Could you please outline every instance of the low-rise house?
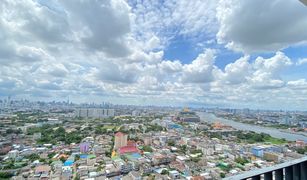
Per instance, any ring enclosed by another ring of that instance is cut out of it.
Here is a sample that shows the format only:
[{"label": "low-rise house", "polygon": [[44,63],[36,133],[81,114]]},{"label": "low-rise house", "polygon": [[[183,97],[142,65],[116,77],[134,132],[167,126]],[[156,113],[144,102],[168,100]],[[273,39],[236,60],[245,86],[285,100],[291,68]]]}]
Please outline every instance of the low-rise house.
[{"label": "low-rise house", "polygon": [[185,167],[184,163],[178,161],[174,161],[170,163],[169,166],[171,169],[174,169],[178,171],[183,172],[185,171]]},{"label": "low-rise house", "polygon": [[8,152],[8,157],[12,159],[16,159],[18,157],[19,153],[19,151],[17,150],[12,150]]},{"label": "low-rise house", "polygon": [[129,176],[134,180],[141,180],[142,178],[141,173],[136,171],[133,171],[129,173]]},{"label": "low-rise house", "polygon": [[85,176],[89,175],[88,174],[88,167],[86,166],[79,166],[77,169],[77,173],[78,173],[80,177]]},{"label": "low-rise house", "polygon": [[51,164],[52,167],[54,171],[62,170],[63,162],[61,161],[53,161]]},{"label": "low-rise house", "polygon": [[213,155],[215,151],[214,149],[214,145],[213,144],[209,145],[211,144],[204,144],[202,143],[197,145],[197,149],[200,149],[202,151],[203,155],[209,156]]},{"label": "low-rise house", "polygon": [[186,156],[178,156],[177,155],[176,160],[183,163],[184,162],[190,159]]},{"label": "low-rise house", "polygon": [[46,176],[46,175],[48,176],[51,169],[52,168],[48,165],[40,165],[35,168],[35,173],[34,171],[35,176],[39,177],[42,176]]},{"label": "low-rise house", "polygon": [[120,168],[119,168],[112,164],[107,164],[105,168],[105,173],[107,177],[111,177],[116,176],[121,174],[121,172]]},{"label": "low-rise house", "polygon": [[98,174],[100,173],[94,172],[90,172],[89,175],[90,178],[94,178],[100,175]]},{"label": "low-rise house", "polygon": [[170,163],[171,159],[169,158],[165,155],[158,153],[156,154],[152,157],[152,161],[153,165],[157,165]]},{"label": "low-rise house", "polygon": [[126,162],[121,159],[118,159],[114,161],[115,166],[119,168],[122,174],[123,173],[128,173],[133,170],[133,167],[131,163],[130,162]]},{"label": "low-rise house", "polygon": [[170,171],[169,172],[169,176],[173,179],[179,179],[180,177],[180,173],[178,171],[174,170]]},{"label": "low-rise house", "polygon": [[272,161],[277,163],[281,161],[283,157],[283,154],[279,153],[271,152],[264,152],[263,155],[263,159],[267,160],[268,161]]},{"label": "low-rise house", "polygon": [[72,175],[72,171],[73,171],[71,166],[63,166],[62,169],[62,176],[65,178],[70,178]]},{"label": "low-rise house", "polygon": [[148,163],[144,163],[140,165],[140,172],[143,174],[148,174],[152,172],[153,170],[150,164]]}]

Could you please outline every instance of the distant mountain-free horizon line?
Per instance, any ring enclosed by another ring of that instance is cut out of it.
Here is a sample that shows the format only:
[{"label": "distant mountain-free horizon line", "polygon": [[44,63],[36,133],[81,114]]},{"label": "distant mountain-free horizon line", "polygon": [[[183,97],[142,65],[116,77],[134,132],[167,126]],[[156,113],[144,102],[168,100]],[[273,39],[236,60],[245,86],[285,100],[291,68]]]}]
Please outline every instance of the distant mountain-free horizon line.
[{"label": "distant mountain-free horizon line", "polygon": [[[13,99],[9,96],[5,98],[0,98],[0,106],[4,106],[9,107],[12,105],[18,105],[19,102],[19,106],[19,107],[23,105],[25,106],[37,103],[41,105],[47,104],[60,105],[64,105],[77,108],[79,107],[98,108],[102,107],[117,108],[124,107],[147,108],[145,107],[152,108],[166,108],[181,109],[188,108],[192,110],[242,110],[254,112],[260,111],[269,112],[303,112],[307,113],[307,110],[284,109],[280,108],[279,109],[269,108],[262,108],[240,107],[232,107],[220,105],[221,106],[207,105],[199,105],[201,104],[195,105],[191,104],[183,105],[170,105],[148,104],[143,104],[115,103],[107,101],[102,101],[101,103],[93,102],[75,102],[67,100],[59,101],[61,100],[53,100],[49,101],[45,100],[40,100],[22,99],[24,98],[18,99]],[[28,104],[20,104],[21,103],[30,103]]]}]

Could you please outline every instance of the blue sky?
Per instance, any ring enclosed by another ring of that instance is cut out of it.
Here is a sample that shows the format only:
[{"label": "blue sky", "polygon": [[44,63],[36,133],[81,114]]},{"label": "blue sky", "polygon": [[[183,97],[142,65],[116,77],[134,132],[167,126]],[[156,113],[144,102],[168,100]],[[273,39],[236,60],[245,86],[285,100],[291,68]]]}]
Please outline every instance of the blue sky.
[{"label": "blue sky", "polygon": [[165,1],[139,0],[116,0],[94,1],[68,0],[63,1],[53,0],[27,0],[13,1],[5,0],[0,8],[0,82],[0,99],[9,95],[15,98],[24,98],[36,100],[66,100],[68,95],[73,102],[100,102],[107,101],[123,104],[187,106],[187,105],[232,107],[237,108],[297,109],[304,110],[307,105],[307,7],[297,0],[259,0],[171,0]]}]

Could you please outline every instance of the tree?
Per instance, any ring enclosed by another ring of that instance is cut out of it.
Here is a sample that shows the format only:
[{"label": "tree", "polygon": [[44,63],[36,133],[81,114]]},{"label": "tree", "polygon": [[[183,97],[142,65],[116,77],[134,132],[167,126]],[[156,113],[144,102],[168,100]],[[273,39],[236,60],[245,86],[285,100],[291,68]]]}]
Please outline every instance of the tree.
[{"label": "tree", "polygon": [[14,175],[12,173],[6,172],[0,172],[0,179],[8,179],[12,177]]},{"label": "tree", "polygon": [[200,161],[200,158],[196,158],[198,157],[194,158],[191,158],[191,161],[196,162],[196,163]]},{"label": "tree", "polygon": [[46,163],[46,159],[40,158],[39,161],[43,163]]},{"label": "tree", "polygon": [[111,157],[113,149],[113,145],[111,146],[110,147],[109,151],[105,151],[105,155],[108,157]]},{"label": "tree", "polygon": [[14,162],[15,164],[14,160],[10,160],[6,165],[4,169],[14,169]]},{"label": "tree", "polygon": [[62,156],[60,159],[63,163],[66,161],[65,157]]},{"label": "tree", "polygon": [[75,180],[80,180],[80,176],[81,175],[77,174],[74,179]]},{"label": "tree", "polygon": [[6,130],[6,134],[14,134],[12,133],[17,134],[21,134],[22,133],[21,129],[12,129],[10,128]]},{"label": "tree", "polygon": [[181,152],[185,153],[187,149],[187,145],[184,145],[180,146],[180,148]]},{"label": "tree", "polygon": [[141,132],[143,132],[143,128],[140,124],[138,127],[138,130]]},{"label": "tree", "polygon": [[202,155],[202,150],[198,149],[194,149],[189,152],[192,154],[196,154],[201,153]]},{"label": "tree", "polygon": [[148,152],[153,152],[152,148],[149,146],[143,146],[143,151]]},{"label": "tree", "polygon": [[65,129],[62,127],[60,127],[56,129],[55,132],[57,135],[65,135]]},{"label": "tree", "polygon": [[50,159],[56,155],[56,154],[57,153],[53,152],[49,154],[48,155],[49,160]]},{"label": "tree", "polygon": [[75,161],[78,161],[80,159],[80,155],[76,154],[78,155],[75,155]]},{"label": "tree", "polygon": [[303,148],[298,148],[297,151],[299,154],[305,154],[305,149]]},{"label": "tree", "polygon": [[65,137],[65,142],[66,144],[75,143],[80,143],[81,139],[82,141],[82,136],[77,132],[73,131],[75,132],[67,133]]},{"label": "tree", "polygon": [[246,158],[243,158],[239,157],[235,159],[235,162],[239,163],[239,164],[243,165],[249,162]]},{"label": "tree", "polygon": [[168,170],[164,169],[163,169],[161,173],[163,175],[167,175],[169,173]]},{"label": "tree", "polygon": [[175,141],[174,140],[170,140],[167,142],[168,146],[175,146]]},{"label": "tree", "polygon": [[226,177],[225,173],[221,172],[220,175],[221,178],[225,178]]},{"label": "tree", "polygon": [[38,154],[32,154],[26,157],[27,158],[31,161],[34,161],[41,158],[39,156]]}]

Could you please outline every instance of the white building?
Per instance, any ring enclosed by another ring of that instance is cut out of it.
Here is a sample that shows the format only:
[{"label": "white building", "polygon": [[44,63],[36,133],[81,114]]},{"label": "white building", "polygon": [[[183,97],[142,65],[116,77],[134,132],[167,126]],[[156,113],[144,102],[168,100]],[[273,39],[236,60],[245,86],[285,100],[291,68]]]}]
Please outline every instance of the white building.
[{"label": "white building", "polygon": [[114,109],[110,109],[94,108],[80,108],[75,110],[75,115],[76,117],[89,118],[102,118],[111,117],[115,116],[115,111]]},{"label": "white building", "polygon": [[8,152],[8,157],[14,159],[18,157],[19,153],[19,151],[17,150],[12,150]]}]

